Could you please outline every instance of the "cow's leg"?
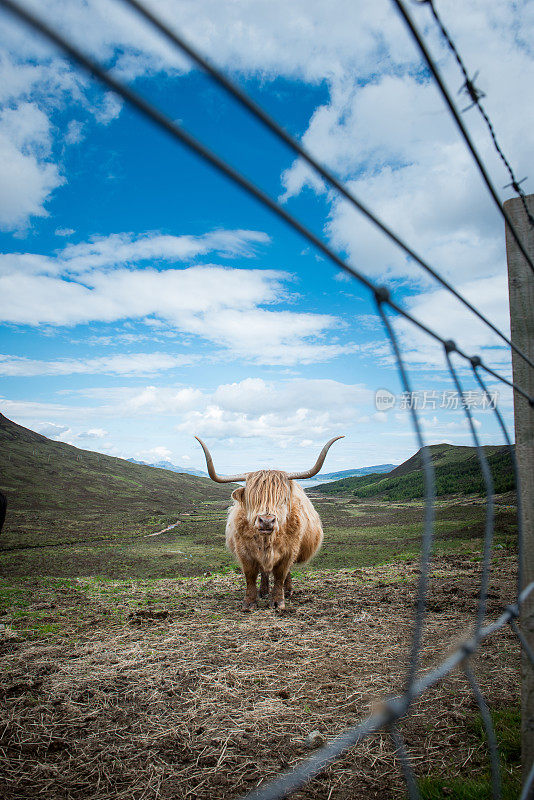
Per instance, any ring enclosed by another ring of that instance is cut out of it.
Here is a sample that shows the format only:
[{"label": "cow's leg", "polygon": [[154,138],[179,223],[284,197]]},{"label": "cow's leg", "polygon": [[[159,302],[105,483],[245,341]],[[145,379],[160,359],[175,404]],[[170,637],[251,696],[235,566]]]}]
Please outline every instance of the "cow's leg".
[{"label": "cow's leg", "polygon": [[271,604],[275,609],[280,611],[285,608],[284,595],[284,584],[288,575],[291,564],[290,559],[289,558],[281,560],[273,569],[274,584],[271,597]]},{"label": "cow's leg", "polygon": [[269,594],[269,574],[261,570],[260,591],[259,593],[261,598],[267,598]]},{"label": "cow's leg", "polygon": [[292,581],[292,577],[290,572],[288,572],[284,582],[284,594],[285,598],[290,598],[293,592]]},{"label": "cow's leg", "polygon": [[242,607],[244,611],[250,611],[257,608],[257,586],[256,584],[259,571],[258,564],[255,562],[242,562],[242,566],[246,581],[246,592]]}]

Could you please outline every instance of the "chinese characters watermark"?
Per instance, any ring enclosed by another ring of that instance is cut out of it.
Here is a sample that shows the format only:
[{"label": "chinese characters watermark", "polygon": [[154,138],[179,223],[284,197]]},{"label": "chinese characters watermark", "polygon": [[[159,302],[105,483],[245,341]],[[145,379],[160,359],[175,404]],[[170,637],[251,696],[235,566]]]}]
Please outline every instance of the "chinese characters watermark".
[{"label": "chinese characters watermark", "polygon": [[375,405],[378,411],[387,411],[396,407],[402,410],[414,409],[419,410],[456,409],[466,407],[470,409],[485,410],[495,409],[498,403],[499,393],[496,391],[488,394],[481,391],[471,390],[460,393],[454,390],[423,390],[406,392],[396,395],[386,389],[378,389],[375,394]]}]

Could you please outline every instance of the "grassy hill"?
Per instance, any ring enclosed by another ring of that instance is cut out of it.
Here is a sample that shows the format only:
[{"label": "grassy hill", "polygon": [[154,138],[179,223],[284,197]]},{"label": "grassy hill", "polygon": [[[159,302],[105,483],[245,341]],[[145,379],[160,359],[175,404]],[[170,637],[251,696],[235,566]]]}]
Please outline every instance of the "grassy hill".
[{"label": "grassy hill", "polygon": [[[354,496],[361,498],[379,497],[383,499],[398,500],[406,500],[424,497],[424,486],[420,450],[415,455],[388,473],[353,477],[317,486],[315,491],[325,494]],[[439,444],[430,447],[435,472],[436,492],[437,496],[453,494],[485,494],[485,486],[476,453],[476,448]],[[500,493],[514,490],[514,483],[510,456],[506,446],[485,446],[484,450],[492,473],[495,492]]]},{"label": "grassy hill", "polygon": [[112,541],[119,538],[155,532],[176,521],[179,514],[192,512],[205,502],[227,505],[231,487],[217,485],[210,480],[134,464],[125,460],[79,449],[67,444],[54,441],[14,423],[0,414],[0,489],[8,498],[8,511],[1,537],[2,550],[26,547],[39,547],[80,542]]},{"label": "grassy hill", "polygon": [[[209,480],[140,465],[51,441],[0,416],[0,488],[8,497],[8,513],[0,541],[0,575],[9,580],[20,575],[36,582],[39,576],[54,576],[51,580],[98,576],[95,580],[126,578],[131,581],[148,578],[171,578],[227,572],[238,568],[224,544],[225,517],[233,485],[218,486]],[[324,524],[325,545],[309,567],[313,570],[359,567],[418,558],[422,520],[422,504],[416,500],[393,503],[385,498],[383,474],[347,479],[366,482],[372,491],[377,485],[380,496],[367,506],[352,495],[353,487],[342,498],[316,494],[324,488],[316,486],[314,502]],[[441,504],[436,519],[436,552],[477,554],[484,528],[484,503],[460,502],[458,496]],[[496,543],[508,550],[515,547],[515,512],[512,506],[502,503],[496,518]],[[400,481],[405,492],[409,480],[422,481],[416,458],[413,471],[399,477],[406,465],[396,468],[397,477],[386,476],[388,481]],[[455,465],[450,453],[437,452],[436,462]],[[153,536],[173,523],[179,523],[169,531]],[[341,481],[331,485],[339,496]],[[490,448],[497,458],[500,448]]]}]

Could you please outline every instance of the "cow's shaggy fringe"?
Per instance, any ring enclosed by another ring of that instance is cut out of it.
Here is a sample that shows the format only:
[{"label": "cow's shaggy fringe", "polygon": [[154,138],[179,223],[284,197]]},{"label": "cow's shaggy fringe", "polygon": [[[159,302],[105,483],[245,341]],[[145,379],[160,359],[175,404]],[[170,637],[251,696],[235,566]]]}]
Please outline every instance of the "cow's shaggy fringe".
[{"label": "cow's shaggy fringe", "polygon": [[[297,593],[286,614],[278,617],[265,608],[246,616],[234,609],[242,581],[237,575],[211,576],[201,580],[107,582],[103,588],[89,579],[80,579],[74,589],[50,591],[50,620],[70,609],[71,628],[54,641],[31,640],[17,634],[4,636],[1,668],[3,695],[1,734],[0,793],[8,800],[42,797],[147,800],[162,798],[232,798],[300,760],[307,752],[307,736],[317,729],[324,738],[338,733],[372,710],[376,700],[402,686],[417,567],[391,567],[305,574],[296,578]],[[485,763],[484,744],[469,737],[466,722],[475,715],[472,696],[461,672],[454,674],[419,702],[403,727],[418,774],[453,773]],[[330,800],[353,797],[364,791],[366,797],[395,797],[403,792],[388,735],[379,733],[350,752],[294,796]],[[426,669],[451,646],[451,627],[459,636],[474,612],[477,566],[457,558],[438,562],[432,582],[424,662]],[[478,669],[483,690],[497,705],[518,703],[518,659],[509,658],[518,648],[506,629],[486,643]],[[498,614],[513,589],[509,559],[494,569],[490,615]]]},{"label": "cow's shaggy fringe", "polygon": [[266,509],[270,511],[284,505],[288,505],[290,500],[290,487],[285,473],[274,470],[260,470],[251,474],[247,479],[247,508],[252,518]]}]

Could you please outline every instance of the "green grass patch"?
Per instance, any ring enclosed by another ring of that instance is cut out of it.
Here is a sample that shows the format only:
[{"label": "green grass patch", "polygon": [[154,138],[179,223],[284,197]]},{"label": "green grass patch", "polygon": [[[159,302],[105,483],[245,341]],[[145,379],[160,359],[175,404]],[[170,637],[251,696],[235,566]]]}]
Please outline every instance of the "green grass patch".
[{"label": "green grass patch", "polygon": [[50,637],[54,638],[63,632],[63,627],[61,623],[55,622],[44,622],[42,623],[36,623],[19,629],[28,639],[40,639]]},{"label": "green grass patch", "polygon": [[[521,788],[521,730],[520,707],[514,706],[490,711],[499,748],[501,769],[502,795],[503,800],[518,800]],[[470,765],[469,772],[464,775],[452,776],[441,776],[432,775],[422,778],[418,783],[422,800],[441,800],[445,797],[451,800],[489,800],[493,797],[491,772],[488,755],[487,763],[478,767]],[[485,729],[479,713],[467,720],[466,726],[469,737],[474,744],[486,743]]]},{"label": "green grass patch", "polygon": [[20,587],[11,585],[7,580],[0,579],[0,614],[4,614],[12,608],[21,609],[19,608],[24,608],[29,604],[28,593],[26,590]]},{"label": "green grass patch", "polygon": [[[137,535],[100,541],[60,543],[54,546],[25,548],[0,552],[0,569],[4,576],[50,576],[49,580],[67,581],[73,577],[89,577],[97,575],[110,579],[138,578],[142,579],[190,577],[208,572],[227,573],[239,569],[224,543],[225,507],[212,502],[206,514],[202,504],[197,505],[200,514],[183,517],[182,524],[160,536]],[[323,548],[306,569],[326,569],[357,568],[415,559],[420,556],[423,527],[423,504],[419,501],[392,504],[388,501],[373,500],[370,504],[344,500],[339,502],[329,499],[316,501],[316,507],[322,519],[325,534]],[[480,557],[485,517],[485,506],[453,498],[447,503],[442,502],[436,512],[435,533],[435,551],[437,555],[463,554],[476,560]],[[502,507],[496,514],[494,555],[515,553],[517,533],[515,509]]]}]

